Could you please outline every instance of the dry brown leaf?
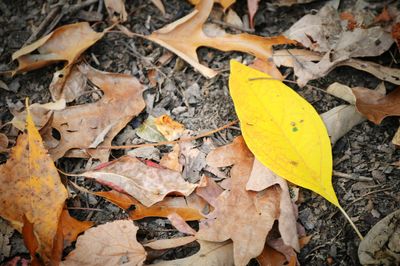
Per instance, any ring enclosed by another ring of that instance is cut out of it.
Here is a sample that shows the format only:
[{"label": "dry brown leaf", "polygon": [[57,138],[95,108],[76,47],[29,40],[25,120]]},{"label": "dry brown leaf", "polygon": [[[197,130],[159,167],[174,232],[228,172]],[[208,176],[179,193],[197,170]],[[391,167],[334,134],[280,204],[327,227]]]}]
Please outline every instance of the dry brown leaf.
[{"label": "dry brown leaf", "polygon": [[204,217],[200,211],[204,208],[191,203],[189,200],[187,201],[182,197],[167,197],[162,201],[153,205],[154,206],[147,207],[143,205],[138,201],[131,197],[123,193],[122,193],[113,190],[105,192],[96,192],[95,194],[104,198],[118,206],[123,209],[127,211],[131,219],[138,220],[147,217],[163,217],[167,218],[171,213],[176,213],[180,215],[185,221],[189,221],[198,220]]},{"label": "dry brown leaf", "polygon": [[139,201],[144,205],[148,207],[163,200],[165,196],[173,192],[188,196],[197,186],[197,185],[186,182],[182,177],[180,173],[171,170],[158,167],[152,167],[145,164],[133,157],[129,156],[123,156],[118,159],[100,166],[94,170],[83,173],[82,176],[96,179],[99,182],[105,185],[109,186],[118,191],[126,193],[130,195]]},{"label": "dry brown leaf", "polygon": [[70,216],[68,210],[64,209],[62,213],[60,218],[62,226],[63,235],[64,239],[64,247],[68,246],[77,239],[78,235],[83,232],[85,231],[94,225],[94,222],[88,221],[80,221]]},{"label": "dry brown leaf", "polygon": [[280,71],[279,70],[274,63],[268,60],[268,61],[263,60],[256,58],[251,65],[250,63],[249,67],[251,67],[255,69],[265,73],[269,75],[273,78],[279,80],[283,80],[284,78]]},{"label": "dry brown leaf", "polygon": [[272,56],[272,45],[294,43],[282,36],[268,38],[244,33],[235,35],[225,33],[222,29],[217,29],[214,27],[212,31],[204,32],[203,27],[212,9],[214,2],[213,0],[203,0],[196,6],[196,10],[184,17],[154,32],[148,36],[143,37],[147,39],[153,41],[175,53],[195,68],[205,76],[209,78],[215,76],[217,72],[199,63],[196,51],[199,47],[204,46],[214,48],[223,51],[240,51],[245,52],[265,60]]},{"label": "dry brown leaf", "polygon": [[249,15],[250,28],[253,29],[254,29],[254,17],[258,9],[259,1],[261,0],[247,0],[248,11]]},{"label": "dry brown leaf", "polygon": [[[104,3],[110,18],[111,18],[111,21],[116,22],[125,22],[127,19],[128,15],[125,9],[125,5],[124,0],[104,0]],[[114,18],[117,16],[118,16],[118,18]]]},{"label": "dry brown leaf", "polygon": [[279,208],[281,193],[280,189],[275,186],[258,193],[246,190],[246,184],[248,180],[252,169],[254,158],[250,151],[247,148],[242,137],[237,137],[233,143],[213,150],[207,157],[207,162],[213,166],[227,166],[233,164],[231,171],[231,191],[224,191],[217,199],[215,211],[209,215],[216,218],[211,218],[202,222],[199,230],[196,235],[198,239],[217,242],[224,241],[228,239],[232,239],[234,248],[234,257],[235,265],[246,265],[251,259],[256,257],[262,253],[266,239],[268,233],[272,227],[274,222],[279,216],[280,211]]},{"label": "dry brown leaf", "polygon": [[[28,111],[27,120],[27,132],[19,136],[17,140],[16,146],[12,148],[10,157],[5,164],[0,166],[0,202],[1,200],[0,216],[9,221],[14,228],[20,232],[22,232],[24,225],[31,224],[32,226],[31,230],[38,243],[38,252],[46,264],[52,260],[54,240],[57,232],[60,216],[67,196],[67,192],[64,186],[61,182],[57,169],[44,147],[39,133],[34,124]],[[22,218],[26,216],[26,223]]]},{"label": "dry brown leaf", "polygon": [[179,215],[176,213],[172,213],[167,217],[173,226],[180,232],[190,235],[195,235],[196,233],[196,231],[188,225],[184,219]]},{"label": "dry brown leaf", "polygon": [[[12,56],[12,60],[18,60],[19,65],[17,69],[13,71],[14,74],[31,70],[43,67],[47,65],[62,61],[66,61],[66,67],[74,63],[81,54],[88,48],[101,38],[102,38],[105,32],[95,32],[87,22],[81,22],[79,23],[71,24],[60,27],[37,41],[18,50]],[[39,54],[31,53],[36,50],[40,53]]]},{"label": "dry brown leaf", "polygon": [[315,15],[310,14],[305,16],[295,23],[285,34],[288,38],[295,40],[314,51],[320,52],[324,52],[325,54],[319,63],[305,62],[297,59],[294,66],[295,73],[298,78],[297,82],[300,86],[304,86],[309,80],[315,79],[325,75],[340,63],[354,57],[378,56],[388,50],[393,43],[393,38],[382,27],[378,26],[367,28],[356,28],[350,31],[341,24],[339,15],[336,9],[329,2]]},{"label": "dry brown leaf", "polygon": [[150,242],[147,243],[142,246],[147,247],[148,247],[155,250],[160,250],[174,248],[176,247],[185,245],[190,243],[196,240],[197,239],[193,236],[188,236],[184,237],[181,237],[169,239],[161,239]]},{"label": "dry brown leaf", "polygon": [[172,151],[166,154],[162,157],[160,161],[160,165],[171,170],[178,172],[182,172],[183,165],[179,162],[180,147],[179,144],[175,144],[173,147]]},{"label": "dry brown leaf", "polygon": [[400,127],[399,127],[396,132],[394,136],[393,135],[392,143],[395,145],[400,146]]},{"label": "dry brown leaf", "polygon": [[[44,136],[44,140],[53,159],[56,160],[64,156],[70,156],[86,158],[91,157],[99,159],[104,162],[109,160],[109,149],[88,149],[101,134],[105,137],[103,142],[99,146],[110,146],[113,138],[133,117],[137,115],[144,109],[145,105],[142,94],[143,88],[136,78],[129,75],[103,72],[94,69],[87,65],[80,65],[80,71],[85,74],[92,83],[104,92],[103,96],[99,101],[83,105],[72,106],[60,111],[54,111],[52,121],[49,127],[50,129]],[[60,141],[56,140],[52,135],[52,129],[58,131],[60,135]],[[73,154],[67,154],[72,151],[76,152]]]},{"label": "dry brown leaf", "polygon": [[166,140],[171,141],[175,140],[181,137],[184,131],[185,130],[183,125],[173,120],[170,116],[166,115],[162,115],[161,117],[155,118],[154,123],[157,129],[166,139]]},{"label": "dry brown leaf", "polygon": [[232,241],[227,241],[219,243],[210,242],[206,241],[198,241],[200,245],[200,250],[195,254],[191,256],[186,258],[169,261],[162,261],[150,265],[163,266],[184,266],[207,265],[211,265],[215,266],[220,265],[234,265],[233,258],[232,245]]},{"label": "dry brown leaf", "polygon": [[280,49],[282,50],[277,50],[273,52],[273,58],[272,56],[273,61],[277,67],[283,66],[290,67],[294,67],[294,61],[298,60],[303,61],[320,61],[322,57],[320,53],[314,52],[309,50],[301,49]]},{"label": "dry brown leaf", "polygon": [[267,244],[266,244],[263,251],[262,252],[257,258],[257,262],[258,262],[260,266],[281,266],[285,265],[286,260],[285,256],[281,253],[272,248]]},{"label": "dry brown leaf", "polygon": [[142,245],[137,241],[136,236],[137,231],[139,228],[134,225],[132,221],[122,220],[111,222],[87,230],[84,235],[80,236],[77,241],[75,250],[70,253],[61,264],[66,266],[85,265],[91,266],[112,265],[119,265],[123,264],[130,265],[142,265],[146,258],[146,253]]},{"label": "dry brown leaf", "polygon": [[223,189],[212,179],[206,176],[203,176],[200,182],[198,187],[196,189],[196,194],[198,195],[208,202],[211,206],[216,207],[216,201],[218,197],[223,191]]},{"label": "dry brown leaf", "polygon": [[9,142],[8,138],[5,134],[1,133],[0,134],[0,152],[6,150],[8,147]]},{"label": "dry brown leaf", "polygon": [[387,95],[383,95],[377,91],[364,88],[353,88],[353,91],[356,97],[356,106],[358,111],[368,118],[368,119],[376,124],[380,124],[385,117],[390,116],[400,116],[400,88],[395,89],[395,90]]},{"label": "dry brown leaf", "polygon": [[254,159],[253,165],[249,179],[246,185],[247,190],[257,191],[261,191],[274,185],[277,184],[281,187],[280,200],[280,206],[279,204],[280,211],[278,220],[279,222],[279,230],[283,240],[285,244],[293,248],[298,251],[300,250],[298,239],[296,220],[297,220],[296,214],[290,195],[289,189],[286,180],[283,179],[275,174],[269,169],[256,159]]},{"label": "dry brown leaf", "polygon": [[358,249],[358,255],[362,265],[400,265],[400,210],[398,210],[393,212],[381,220],[372,228],[361,242]]}]

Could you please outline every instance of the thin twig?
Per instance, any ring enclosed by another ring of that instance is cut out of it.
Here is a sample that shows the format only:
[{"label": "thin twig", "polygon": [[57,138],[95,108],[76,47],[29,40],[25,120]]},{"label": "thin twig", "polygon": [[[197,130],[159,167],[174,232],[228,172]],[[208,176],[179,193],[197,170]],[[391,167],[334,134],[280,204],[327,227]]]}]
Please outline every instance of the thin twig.
[{"label": "thin twig", "polygon": [[333,175],[339,177],[348,179],[352,180],[365,182],[369,182],[373,181],[373,178],[362,176],[355,175],[353,174],[349,174],[333,170]]},{"label": "thin twig", "polygon": [[[234,121],[229,123],[219,128],[203,133],[193,137],[179,139],[179,140],[170,141],[166,141],[154,143],[149,143],[132,145],[112,146],[100,146],[96,148],[98,149],[129,149],[143,147],[150,147],[166,145],[173,144],[190,141],[196,140],[213,134],[220,131],[224,130],[239,122],[240,121],[236,120]],[[85,148],[89,150],[89,147]]]}]

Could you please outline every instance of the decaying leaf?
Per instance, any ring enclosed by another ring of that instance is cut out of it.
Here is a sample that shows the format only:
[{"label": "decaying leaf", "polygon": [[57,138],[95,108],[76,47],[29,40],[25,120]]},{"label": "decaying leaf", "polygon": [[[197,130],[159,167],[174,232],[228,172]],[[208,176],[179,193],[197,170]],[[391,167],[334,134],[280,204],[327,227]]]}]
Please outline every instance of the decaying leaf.
[{"label": "decaying leaf", "polygon": [[387,95],[383,95],[379,92],[372,90],[364,88],[353,88],[353,91],[356,97],[356,104],[357,110],[368,118],[368,119],[376,124],[380,124],[385,117],[390,116],[400,116],[400,88],[395,89],[395,90]]},{"label": "decaying leaf", "polygon": [[250,151],[246,147],[243,138],[237,137],[233,143],[213,150],[207,157],[207,163],[215,167],[233,165],[231,172],[231,189],[220,194],[215,203],[215,210],[210,214],[210,218],[204,221],[200,224],[200,228],[196,235],[198,239],[217,242],[224,241],[231,238],[233,242],[235,265],[245,265],[249,262],[251,258],[257,257],[263,250],[266,237],[272,226],[275,220],[279,217],[280,189],[274,186],[259,193],[246,190],[246,184],[248,180],[252,169],[254,158]]},{"label": "decaying leaf", "polygon": [[274,63],[275,62],[260,60],[262,59],[255,59],[253,63],[250,65],[249,66],[255,69],[265,73],[269,75],[273,78],[279,80],[283,80],[284,78],[280,71],[279,70]]},{"label": "decaying leaf", "polygon": [[61,264],[66,266],[69,265],[73,266],[78,265],[89,265],[93,266],[98,265],[119,265],[123,264],[130,265],[142,265],[146,258],[146,253],[142,245],[137,241],[136,236],[137,231],[139,228],[134,225],[132,221],[122,220],[111,222],[87,230],[84,235],[80,236],[77,241],[75,250],[70,253]]},{"label": "decaying leaf", "polygon": [[400,210],[397,210],[381,220],[372,228],[361,242],[358,249],[358,256],[362,265],[400,265]]},{"label": "decaying leaf", "polygon": [[[36,252],[40,254],[45,263],[49,263],[52,257],[52,253],[54,241],[56,235],[60,217],[67,195],[67,191],[61,182],[58,172],[53,162],[44,147],[39,133],[34,124],[29,112],[27,113],[27,132],[18,137],[16,146],[11,151],[11,155],[5,164],[0,166],[0,201],[2,202],[0,210],[0,216],[9,221],[16,230],[22,232],[24,224],[31,224],[32,226],[31,230],[38,244],[38,248]],[[27,222],[24,223],[24,216]]]},{"label": "decaying leaf", "polygon": [[173,120],[170,116],[166,115],[162,115],[154,120],[154,123],[157,129],[166,139],[166,140],[171,141],[175,140],[181,137],[184,131],[185,130],[183,125]]},{"label": "decaying leaf", "polygon": [[326,53],[319,63],[295,61],[295,73],[298,78],[297,82],[300,86],[304,86],[309,80],[318,78],[325,75],[340,63],[351,58],[355,57],[378,56],[388,50],[393,43],[393,38],[382,27],[378,26],[367,28],[356,28],[351,31],[344,27],[341,22],[340,17],[336,9],[329,2],[315,15],[310,14],[303,17],[290,28],[285,34],[289,39],[295,40],[314,51]]},{"label": "decaying leaf", "polygon": [[[186,221],[190,221],[202,219],[204,217],[201,213],[206,204],[197,205],[188,199],[188,200],[182,197],[167,197],[163,200],[149,207],[145,206],[135,199],[123,193],[118,192],[114,190],[104,192],[96,192],[95,194],[104,198],[118,206],[123,209],[127,211],[131,219],[138,220],[147,217],[162,217],[166,218],[172,213],[176,213]],[[130,209],[134,206],[133,210]]]},{"label": "decaying leaf", "polygon": [[130,156],[125,156],[105,164],[104,168],[102,165],[95,170],[83,173],[82,176],[96,179],[97,181],[113,188],[118,191],[126,193],[130,195],[139,201],[144,205],[148,207],[162,200],[168,194],[173,192],[187,196],[198,186],[184,181],[180,173],[167,169],[153,167],[149,166]]},{"label": "decaying leaf", "polygon": [[[117,22],[117,21],[121,22],[125,22],[127,19],[128,15],[125,9],[125,5],[124,0],[104,0],[104,3],[106,7],[108,13],[112,21]],[[118,18],[114,18],[117,14]]]},{"label": "decaying leaf", "polygon": [[223,189],[212,179],[206,176],[203,176],[200,182],[198,187],[196,189],[196,194],[198,195],[208,202],[211,206],[216,207],[216,202],[218,197],[222,192],[223,194]]},{"label": "decaying leaf", "polygon": [[[141,84],[131,75],[102,72],[94,69],[87,65],[81,65],[80,69],[94,85],[99,87],[104,93],[101,99],[96,102],[83,105],[72,106],[59,111],[54,111],[52,121],[49,127],[50,130],[43,136],[49,151],[54,161],[64,156],[68,156],[85,158],[90,157],[98,158],[102,161],[108,161],[109,154],[109,150],[100,148],[102,146],[110,146],[113,138],[133,117],[137,115],[144,109],[145,105],[142,94],[143,88]],[[105,140],[94,149],[88,149],[102,133]],[[58,131],[61,139],[57,140],[52,136],[52,130]]]},{"label": "decaying leaf", "polygon": [[173,226],[179,231],[186,234],[191,235],[195,235],[196,233],[196,231],[188,225],[184,219],[179,215],[176,213],[172,213],[167,217]]},{"label": "decaying leaf", "polygon": [[147,141],[154,142],[160,142],[165,141],[167,140],[156,127],[155,122],[156,118],[152,116],[150,116],[137,128],[136,133],[139,137]]},{"label": "decaying leaf", "polygon": [[205,76],[209,78],[215,76],[217,72],[199,63],[196,51],[200,46],[205,46],[224,51],[240,51],[245,52],[265,60],[272,56],[272,45],[285,44],[294,43],[282,36],[278,36],[269,38],[247,34],[240,34],[234,35],[226,33],[222,29],[214,27],[211,31],[203,32],[203,27],[212,9],[214,2],[213,0],[203,0],[196,5],[196,10],[184,17],[154,32],[148,36],[142,36],[161,45],[173,52],[190,64]]},{"label": "decaying leaf", "polygon": [[191,256],[186,258],[169,261],[162,261],[150,265],[163,266],[183,266],[206,265],[234,265],[233,259],[232,242],[228,241],[217,243],[206,241],[197,240],[200,244],[200,250],[195,254]]},{"label": "decaying leaf", "polygon": [[160,161],[160,165],[171,170],[179,172],[182,172],[182,168],[183,168],[182,164],[179,162],[180,148],[179,144],[175,144],[173,147],[172,151],[166,154],[162,157]]}]

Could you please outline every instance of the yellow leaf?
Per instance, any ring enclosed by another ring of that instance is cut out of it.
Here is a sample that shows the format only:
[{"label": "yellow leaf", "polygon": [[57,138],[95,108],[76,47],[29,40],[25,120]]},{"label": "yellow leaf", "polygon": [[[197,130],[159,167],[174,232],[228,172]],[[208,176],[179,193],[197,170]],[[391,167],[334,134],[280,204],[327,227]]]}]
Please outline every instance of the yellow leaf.
[{"label": "yellow leaf", "polygon": [[67,192],[59,177],[58,172],[52,160],[43,145],[41,137],[33,122],[29,109],[27,107],[27,125],[26,129],[27,133],[20,135],[17,140],[16,146],[12,148],[10,157],[5,164],[0,166],[0,216],[9,221],[14,228],[22,233],[24,224],[33,226],[30,231],[32,231],[38,243],[38,252],[46,264],[51,260],[54,241],[56,235],[60,217],[67,196]]},{"label": "yellow leaf", "polygon": [[[340,206],[331,182],[332,174],[332,158],[330,140],[325,125],[316,111],[309,103],[290,88],[281,82],[272,78],[268,75],[232,60],[231,65],[231,73],[229,81],[230,92],[235,106],[236,111],[241,123],[242,133],[248,147],[256,157],[260,161],[278,175],[293,183],[318,193],[340,209],[354,228],[354,225],[345,212]],[[356,228],[357,233],[361,236]]]}]

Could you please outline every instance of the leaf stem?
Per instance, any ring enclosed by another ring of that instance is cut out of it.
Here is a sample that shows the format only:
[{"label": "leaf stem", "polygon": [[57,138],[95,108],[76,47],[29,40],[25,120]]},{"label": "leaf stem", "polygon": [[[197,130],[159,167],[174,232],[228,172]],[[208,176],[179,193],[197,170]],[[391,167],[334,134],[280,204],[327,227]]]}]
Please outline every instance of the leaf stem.
[{"label": "leaf stem", "polygon": [[338,207],[339,209],[343,214],[353,228],[357,234],[360,239],[363,240],[364,238],[356,226],[346,212],[340,205]]}]

